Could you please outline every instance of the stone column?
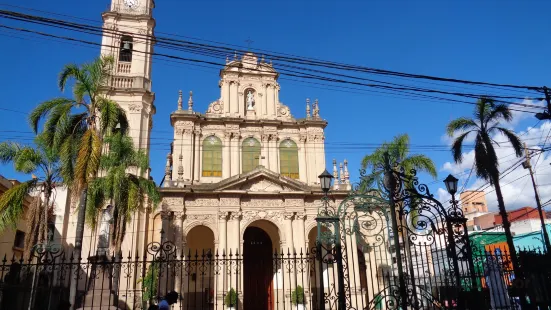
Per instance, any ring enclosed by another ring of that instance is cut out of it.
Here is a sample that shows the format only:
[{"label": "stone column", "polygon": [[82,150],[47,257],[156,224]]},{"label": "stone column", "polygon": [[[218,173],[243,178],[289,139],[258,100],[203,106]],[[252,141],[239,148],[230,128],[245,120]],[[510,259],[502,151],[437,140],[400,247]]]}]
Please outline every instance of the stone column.
[{"label": "stone column", "polygon": [[235,98],[233,98],[231,99],[236,101],[235,102],[231,104],[233,105],[237,115],[241,115],[241,111],[243,110],[242,104],[240,100],[240,97],[242,97],[242,92],[240,95],[239,90],[239,83],[237,82],[235,82]]},{"label": "stone column", "polygon": [[185,247],[186,241],[184,238],[183,226],[183,222],[184,212],[176,212],[173,219],[174,233],[174,238],[177,251],[176,252],[176,259],[178,262],[178,267],[180,268],[175,268],[174,281],[174,285],[173,289],[178,292],[182,292],[182,283],[183,273],[185,266],[185,261],[182,260],[185,254]]},{"label": "stone column", "polygon": [[262,92],[263,94],[261,102],[262,108],[262,115],[266,116],[268,111],[267,104],[267,100],[268,96],[267,91],[267,84],[263,83],[262,86]]},{"label": "stone column", "polygon": [[184,179],[188,181],[193,179],[192,169],[193,165],[192,161],[193,155],[193,137],[191,128],[184,131],[182,142],[182,149],[184,172]]},{"label": "stone column", "polygon": [[270,144],[269,139],[269,135],[267,134],[262,134],[261,137],[262,148],[261,149],[261,158],[262,156],[265,158],[263,163],[262,161],[261,163],[265,168],[270,169],[270,150],[269,146]]},{"label": "stone column", "polygon": [[231,149],[230,143],[231,133],[225,131],[224,136],[224,142],[222,150],[223,155],[223,159],[222,166],[223,171],[222,175],[224,179],[230,177],[231,171],[230,169],[231,165],[230,155]]},{"label": "stone column", "polygon": [[230,90],[229,103],[228,101],[230,108],[230,112],[233,116],[238,113],[238,95],[237,82],[233,81],[231,81],[229,85]]},{"label": "stone column", "polygon": [[201,131],[199,130],[195,130],[194,133],[194,140],[195,144],[194,149],[194,158],[193,162],[194,164],[194,168],[193,170],[194,174],[193,178],[194,182],[199,182],[200,178],[200,154],[201,156],[200,148],[201,144],[202,146],[201,139]]},{"label": "stone column", "polygon": [[308,171],[306,165],[307,167],[306,151],[305,147],[306,139],[306,135],[301,135],[299,139],[299,155],[298,153],[299,159],[299,180],[303,182],[309,184]]},{"label": "stone column", "polygon": [[284,282],[290,279],[290,286],[286,288],[286,294],[291,294],[293,290],[295,290],[297,285],[295,276],[297,269],[297,265],[298,261],[294,260],[296,253],[294,245],[293,230],[293,224],[294,212],[284,212],[284,221],[285,237],[287,241],[286,248],[282,249],[284,254],[291,253],[290,259],[288,263],[290,268],[291,268],[290,273],[287,273],[285,267],[283,267],[283,272]]},{"label": "stone column", "polygon": [[278,152],[277,143],[277,134],[270,134],[269,139],[269,144],[270,162],[269,169],[274,172],[279,172],[278,169],[278,164],[279,166],[277,152]]},{"label": "stone column", "polygon": [[278,101],[277,103],[278,97],[278,87],[277,85],[273,85],[273,101],[272,105],[273,105],[272,109],[273,113],[273,118],[277,118],[278,113],[277,111],[277,107]]},{"label": "stone column", "polygon": [[222,81],[222,88],[223,98],[224,110],[225,114],[229,114],[230,112],[230,82],[228,81]]},{"label": "stone column", "polygon": [[257,92],[258,96],[258,103],[255,103],[256,111],[257,115],[259,116],[265,114],[263,104],[264,99],[263,98],[265,97],[264,93]]},{"label": "stone column", "polygon": [[280,87],[279,85],[275,85],[274,96],[274,105],[275,117],[277,117],[279,113],[278,109],[279,99],[279,93]]},{"label": "stone column", "polygon": [[298,254],[299,254],[300,262],[304,264],[305,268],[302,269],[302,273],[297,273],[297,285],[301,285],[304,289],[306,297],[306,304],[310,304],[309,301],[310,284],[310,276],[308,262],[306,254],[310,252],[307,249],[307,237],[305,231],[305,220],[306,216],[304,212],[299,212],[295,214],[293,235],[294,241],[294,245]]},{"label": "stone column", "polygon": [[271,118],[273,117],[274,113],[274,103],[273,105],[274,97],[274,87],[272,84],[268,84],[267,87],[267,96],[266,101],[268,117]]},{"label": "stone column", "polygon": [[240,137],[239,133],[238,133],[233,132],[231,136],[231,141],[230,146],[231,144],[230,155],[231,161],[230,176],[234,176],[239,174],[240,173],[239,168],[239,141]]},{"label": "stone column", "polygon": [[229,216],[229,220],[227,234],[228,253],[232,253],[227,258],[232,260],[232,263],[228,264],[227,277],[227,291],[232,287],[238,292],[240,288],[239,286],[241,273],[239,271],[242,265],[238,265],[236,260],[241,256],[240,249],[240,241],[241,237],[240,228],[240,222],[241,212],[237,211],[230,212]]},{"label": "stone column", "polygon": [[228,212],[218,212],[219,228],[219,235],[218,252],[215,252],[218,254],[217,259],[215,266],[219,270],[219,274],[217,275],[215,295],[217,299],[216,305],[219,305],[218,309],[222,309],[224,294],[228,290],[227,286],[226,277],[226,268],[225,259],[227,259],[227,224]]}]

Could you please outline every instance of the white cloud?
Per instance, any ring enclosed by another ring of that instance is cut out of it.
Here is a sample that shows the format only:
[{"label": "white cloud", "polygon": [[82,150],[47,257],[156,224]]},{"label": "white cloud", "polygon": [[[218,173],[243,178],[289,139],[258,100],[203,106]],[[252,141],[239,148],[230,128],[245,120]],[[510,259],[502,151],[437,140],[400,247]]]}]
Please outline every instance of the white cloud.
[{"label": "white cloud", "polygon": [[[502,174],[502,178],[500,182],[507,210],[511,210],[526,206],[535,206],[534,193],[528,171],[521,166],[506,175]],[[551,156],[546,152],[532,157],[532,162],[539,186],[538,189],[542,203],[551,199]],[[528,128],[524,131],[517,132],[530,148],[539,149],[538,144],[542,144],[551,131],[551,122],[545,122],[538,127]],[[460,177],[460,185],[461,187],[473,164],[474,158],[474,151],[464,152],[464,161],[460,164],[456,164],[452,162],[447,162],[442,166],[441,171],[447,171],[453,174],[466,173]],[[502,171],[508,168],[519,160],[508,143],[502,143],[496,150],[500,165],[500,170]],[[489,208],[492,212],[497,210],[497,199],[493,187],[490,186],[485,190]],[[469,186],[468,189],[477,189],[487,182],[476,178],[476,181]],[[505,137],[500,134],[493,138],[497,141],[506,141]],[[551,145],[551,135],[547,141],[547,145]],[[439,198],[441,190],[445,192],[444,188],[438,190]],[[475,180],[474,171],[471,180]]]}]

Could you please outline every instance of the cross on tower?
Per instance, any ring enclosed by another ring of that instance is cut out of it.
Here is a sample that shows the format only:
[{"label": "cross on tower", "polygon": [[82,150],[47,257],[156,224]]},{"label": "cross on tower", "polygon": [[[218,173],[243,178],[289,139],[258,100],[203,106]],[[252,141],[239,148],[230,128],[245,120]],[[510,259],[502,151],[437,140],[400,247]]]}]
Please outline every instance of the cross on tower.
[{"label": "cross on tower", "polygon": [[247,43],[249,50],[251,45],[251,44],[255,42],[254,41],[250,39],[250,37],[246,40],[244,41]]}]

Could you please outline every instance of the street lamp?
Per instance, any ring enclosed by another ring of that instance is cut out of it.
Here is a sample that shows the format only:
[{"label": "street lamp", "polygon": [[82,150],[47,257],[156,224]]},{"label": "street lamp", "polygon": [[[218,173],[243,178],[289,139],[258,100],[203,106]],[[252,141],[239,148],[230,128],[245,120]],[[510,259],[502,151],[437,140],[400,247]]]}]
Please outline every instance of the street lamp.
[{"label": "street lamp", "polygon": [[453,196],[454,196],[457,191],[458,179],[454,177],[454,176],[450,174],[444,181],[446,187],[449,194]]},{"label": "street lamp", "polygon": [[334,177],[325,169],[323,173],[318,176],[318,177],[320,180],[320,182],[321,188],[325,195],[327,195],[327,194],[331,188],[331,184]]}]

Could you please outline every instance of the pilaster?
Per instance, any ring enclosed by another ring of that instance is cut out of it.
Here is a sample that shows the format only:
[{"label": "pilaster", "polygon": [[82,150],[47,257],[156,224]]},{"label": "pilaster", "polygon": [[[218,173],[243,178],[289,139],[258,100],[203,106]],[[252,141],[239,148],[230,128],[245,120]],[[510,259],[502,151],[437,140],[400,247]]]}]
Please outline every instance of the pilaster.
[{"label": "pilaster", "polygon": [[225,132],[224,135],[224,141],[222,150],[223,156],[223,163],[222,161],[223,172],[222,174],[223,178],[229,178],[231,175],[231,161],[230,156],[231,148],[230,144],[231,134],[230,132]]}]

